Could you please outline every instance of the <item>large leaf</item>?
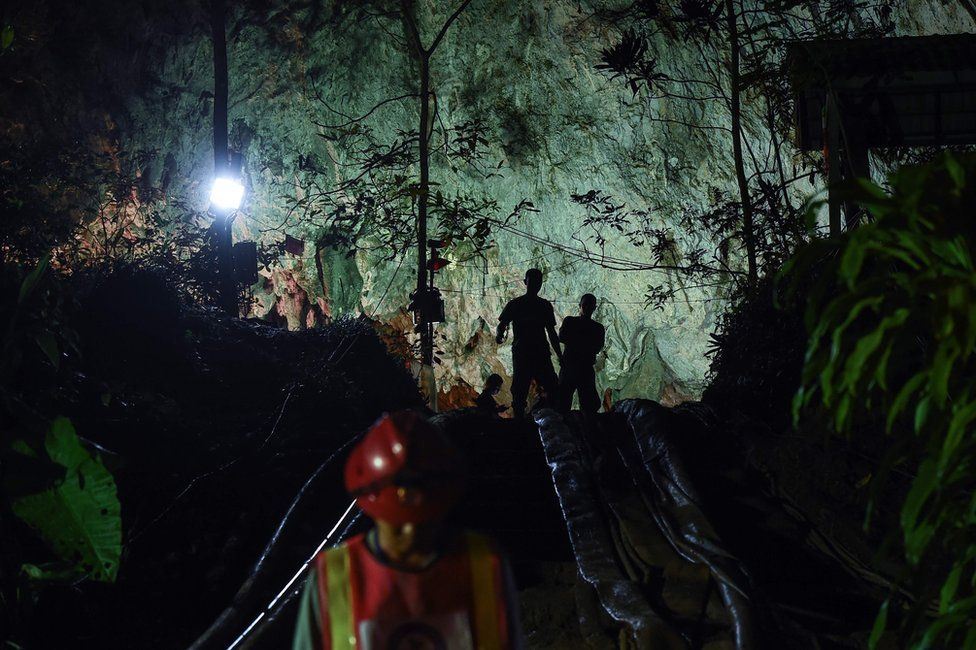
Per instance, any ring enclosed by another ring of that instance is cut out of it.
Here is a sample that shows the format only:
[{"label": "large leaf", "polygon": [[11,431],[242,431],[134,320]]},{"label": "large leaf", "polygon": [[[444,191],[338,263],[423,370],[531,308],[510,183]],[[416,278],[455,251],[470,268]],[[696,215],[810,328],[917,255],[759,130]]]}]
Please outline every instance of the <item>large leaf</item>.
[{"label": "large leaf", "polygon": [[46,436],[45,446],[51,460],[65,469],[64,479],[49,489],[15,499],[12,503],[12,511],[37,532],[58,556],[75,564],[79,570],[100,581],[113,581],[117,574],[121,553],[121,527],[120,506],[113,477],[98,458],[93,457],[81,444],[70,421],[62,417],[53,422]]}]

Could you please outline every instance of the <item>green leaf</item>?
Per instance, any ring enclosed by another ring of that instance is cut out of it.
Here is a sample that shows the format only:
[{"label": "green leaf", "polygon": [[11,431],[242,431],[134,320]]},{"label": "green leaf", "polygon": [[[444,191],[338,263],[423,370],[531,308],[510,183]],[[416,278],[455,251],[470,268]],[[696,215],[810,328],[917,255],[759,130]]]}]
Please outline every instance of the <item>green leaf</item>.
[{"label": "green leaf", "polygon": [[957,196],[961,193],[961,191],[965,186],[965,171],[960,163],[950,152],[946,152],[944,159],[946,169],[954,185],[952,193]]},{"label": "green leaf", "polygon": [[81,444],[70,421],[62,417],[53,421],[45,441],[45,447],[52,461],[65,468],[64,480],[52,488],[16,499],[11,503],[14,514],[31,526],[59,557],[73,563],[95,580],[112,582],[117,574],[121,553],[121,527],[120,506],[114,479],[99,459],[92,456]]},{"label": "green leaf", "polygon": [[929,396],[925,395],[916,406],[914,424],[914,429],[916,433],[921,433],[928,418],[931,408],[931,400]]},{"label": "green leaf", "polygon": [[962,568],[961,564],[956,564],[945,581],[940,592],[939,613],[944,615],[948,610],[949,606],[957,591],[961,576]]},{"label": "green leaf", "polygon": [[802,385],[796,392],[793,397],[791,410],[794,425],[798,425],[801,419],[801,413],[807,402],[809,394]]},{"label": "green leaf", "polygon": [[853,283],[860,271],[865,257],[866,249],[862,246],[856,244],[852,241],[843,252],[839,269],[840,276],[848,282],[848,286],[853,286]]},{"label": "green leaf", "polygon": [[929,386],[929,392],[936,406],[942,408],[945,404],[948,394],[948,384],[954,362],[959,355],[959,347],[946,342],[939,345],[933,358]]},{"label": "green leaf", "polygon": [[0,51],[3,51],[7,49],[13,44],[14,38],[14,31],[11,25],[5,25],[1,31],[0,29]]},{"label": "green leaf", "polygon": [[976,650],[976,625],[971,626],[965,638],[962,648],[962,650]]},{"label": "green leaf", "polygon": [[80,576],[77,567],[60,563],[50,563],[39,565],[25,563],[21,567],[21,573],[33,582],[39,582],[58,583],[63,584],[76,582]]},{"label": "green leaf", "polygon": [[895,340],[890,340],[883,350],[875,367],[874,379],[880,389],[886,392],[887,388],[887,371],[891,356],[895,346]]},{"label": "green leaf", "polygon": [[43,330],[35,335],[35,340],[40,348],[47,357],[56,370],[60,367],[60,349],[57,339],[53,333],[48,330]]},{"label": "green leaf", "polygon": [[37,266],[29,273],[22,283],[20,289],[18,297],[18,304],[23,304],[25,301],[34,291],[47,270],[49,265],[49,256],[44,256],[39,262]]},{"label": "green leaf", "polygon": [[926,372],[919,372],[910,378],[901,388],[893,401],[888,413],[886,424],[886,431],[890,433],[895,422],[900,414],[904,410],[913,394],[917,391],[926,380],[927,376]]},{"label": "green leaf", "polygon": [[916,563],[927,545],[933,531],[931,524],[920,524],[918,520],[923,506],[937,486],[938,473],[935,461],[927,457],[921,464],[917,475],[913,481],[909,492],[905,499],[901,513],[901,523],[905,538],[906,554],[911,562]]},{"label": "green leaf", "polygon": [[956,452],[970,423],[976,418],[976,401],[971,401],[961,408],[955,410],[949,424],[946,435],[943,441],[939,464],[940,474],[944,473],[949,461]]},{"label": "green leaf", "polygon": [[845,432],[849,420],[849,416],[851,408],[851,394],[845,394],[839,400],[835,409],[835,430],[838,432]]},{"label": "green leaf", "polygon": [[868,642],[868,646],[870,650],[875,650],[883,635],[886,630],[889,605],[889,600],[885,600],[876,616]]},{"label": "green leaf", "polygon": [[902,325],[910,315],[910,311],[906,308],[899,308],[892,314],[882,319],[878,326],[868,334],[860,338],[855,345],[853,351],[847,358],[844,369],[844,378],[841,384],[841,389],[854,390],[861,376],[867,369],[867,363],[872,354],[882,345],[886,333],[890,330]]},{"label": "green leaf", "polygon": [[934,526],[928,523],[924,523],[909,531],[906,531],[905,536],[906,557],[912,565],[918,566],[922,556],[927,548],[936,531]]},{"label": "green leaf", "polygon": [[931,623],[920,641],[913,646],[913,650],[928,650],[940,637],[947,630],[964,625],[967,619],[967,613],[955,613],[948,615],[944,615],[937,619]]},{"label": "green leaf", "polygon": [[[833,397],[835,386],[835,368],[842,355],[844,348],[843,344],[845,331],[867,308],[876,311],[885,298],[879,295],[860,299],[855,302],[841,323],[835,327],[831,337],[831,347],[829,359],[821,371],[820,384],[824,404],[829,405]],[[829,325],[828,317],[825,312],[824,321]],[[828,312],[832,310],[829,306]]]}]

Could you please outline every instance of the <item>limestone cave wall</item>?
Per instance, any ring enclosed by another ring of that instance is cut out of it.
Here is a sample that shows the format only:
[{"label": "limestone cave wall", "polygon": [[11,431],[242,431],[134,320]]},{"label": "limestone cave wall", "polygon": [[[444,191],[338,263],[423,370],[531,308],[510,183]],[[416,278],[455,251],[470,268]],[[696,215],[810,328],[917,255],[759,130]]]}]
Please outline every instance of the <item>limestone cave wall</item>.
[{"label": "limestone cave wall", "polygon": [[[683,127],[682,121],[727,126],[720,105],[667,99],[649,100],[594,70],[602,50],[620,30],[599,16],[594,3],[565,0],[474,0],[451,28],[433,58],[432,77],[439,104],[435,131],[476,119],[484,128],[483,160],[490,175],[434,154],[431,177],[439,186],[493,199],[500,218],[525,199],[538,209],[514,224],[520,233],[495,229],[483,257],[447,248],[452,264],[438,275],[447,302],[447,322],[439,326],[439,380],[447,402],[463,402],[491,371],[509,375],[510,346],[494,344],[493,330],[504,302],[520,292],[523,271],[534,265],[547,273],[542,295],[554,301],[558,318],[573,314],[580,294],[591,291],[599,298],[597,318],[607,325],[608,345],[598,364],[600,386],[614,389],[614,399],[639,395],[673,403],[700,394],[707,366],[706,348],[725,301],[723,287],[686,288],[661,310],[646,306],[648,286],[678,281],[665,271],[623,271],[604,267],[540,240],[575,249],[595,245],[570,194],[602,189],[633,208],[649,211],[656,226],[670,230],[680,246],[696,246],[701,235],[677,228],[680,216],[705,211],[720,193],[735,193],[731,141],[722,131]],[[295,330],[343,315],[367,315],[402,333],[411,327],[405,308],[416,277],[414,254],[391,258],[386,250],[349,252],[315,245],[327,235],[316,221],[291,212],[295,199],[307,198],[310,187],[329,188],[355,173],[355,152],[344,150],[318,125],[369,112],[379,101],[416,91],[416,65],[388,20],[351,19],[353,2],[253,1],[228,4],[231,147],[243,153],[248,198],[235,224],[235,239],[278,243],[287,235],[305,244],[277,256],[253,290],[252,316],[272,318]],[[181,218],[203,218],[212,171],[212,51],[205,9],[188,0],[161,9],[130,2],[110,29],[125,30],[124,20],[136,19],[143,36],[127,61],[125,43],[102,48],[102,59],[114,62],[103,82],[118,97],[110,107],[111,133],[123,149],[149,151],[138,172],[147,184],[164,188],[161,209]],[[913,0],[895,6],[899,34],[945,33],[972,30],[969,19],[954,2]],[[409,99],[382,105],[364,122],[380,140],[416,126],[417,105]],[[679,38],[660,37],[651,45],[671,68],[705,76],[709,71],[700,51]],[[417,13],[424,39],[429,41],[451,8],[448,3],[419,2]],[[611,233],[602,252],[630,260],[648,260],[651,253]],[[760,144],[764,136],[756,97],[746,97],[747,135]],[[816,186],[799,184],[794,189],[798,201]]]}]

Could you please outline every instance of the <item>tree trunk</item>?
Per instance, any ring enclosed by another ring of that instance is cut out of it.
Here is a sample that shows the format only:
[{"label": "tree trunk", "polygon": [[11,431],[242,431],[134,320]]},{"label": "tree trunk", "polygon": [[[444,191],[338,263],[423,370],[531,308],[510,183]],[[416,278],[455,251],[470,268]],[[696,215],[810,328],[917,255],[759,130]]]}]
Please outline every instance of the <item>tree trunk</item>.
[{"label": "tree trunk", "polygon": [[419,138],[419,161],[420,175],[417,198],[418,202],[418,220],[417,224],[418,252],[417,289],[423,289],[426,285],[426,258],[427,222],[429,182],[429,141],[427,135],[430,121],[429,106],[430,81],[429,76],[429,61],[423,53],[419,61],[420,83],[420,118],[418,134]]},{"label": "tree trunk", "polygon": [[[409,44],[413,46],[417,59],[419,82],[420,116],[418,133],[420,178],[417,188],[417,271],[416,296],[420,299],[428,291],[427,282],[427,220],[428,216],[430,156],[429,147],[429,135],[431,123],[430,108],[430,76],[429,65],[432,51],[424,48],[417,24],[412,14],[414,7],[413,0],[401,0],[401,9]],[[432,379],[433,349],[432,324],[428,322],[425,309],[421,309],[421,318],[417,330],[420,335],[422,368],[421,375],[427,370]],[[431,405],[436,396],[424,391]]]},{"label": "tree trunk", "polygon": [[729,71],[730,75],[730,106],[732,126],[734,162],[742,209],[742,226],[747,255],[748,273],[748,281],[751,288],[757,285],[757,270],[756,247],[753,219],[753,208],[749,194],[748,183],[745,173],[742,149],[741,105],[740,73],[739,68],[740,46],[734,0],[725,0],[726,17],[730,51]]},{"label": "tree trunk", "polygon": [[214,145],[215,175],[219,177],[226,172],[228,164],[228,80],[225,27],[225,13],[224,0],[212,0],[211,26],[212,30],[214,78],[213,139]]}]

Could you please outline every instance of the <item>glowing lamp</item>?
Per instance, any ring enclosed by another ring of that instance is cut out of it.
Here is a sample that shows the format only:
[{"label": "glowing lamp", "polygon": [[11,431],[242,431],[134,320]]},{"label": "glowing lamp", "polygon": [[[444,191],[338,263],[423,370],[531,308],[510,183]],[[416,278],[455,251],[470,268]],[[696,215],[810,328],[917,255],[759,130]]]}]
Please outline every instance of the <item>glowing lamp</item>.
[{"label": "glowing lamp", "polygon": [[218,209],[224,210],[235,211],[240,207],[244,194],[245,190],[243,185],[239,179],[227,177],[217,177],[214,182],[210,198],[211,204]]}]

